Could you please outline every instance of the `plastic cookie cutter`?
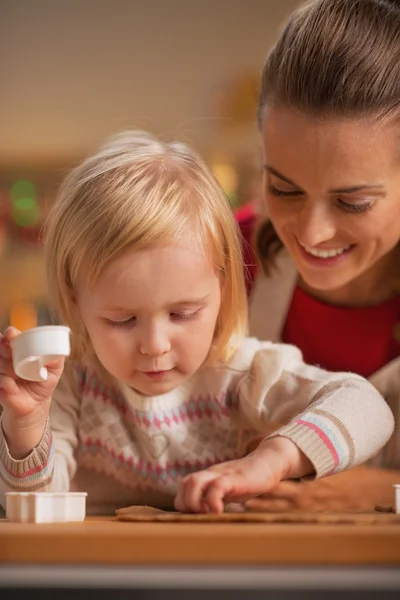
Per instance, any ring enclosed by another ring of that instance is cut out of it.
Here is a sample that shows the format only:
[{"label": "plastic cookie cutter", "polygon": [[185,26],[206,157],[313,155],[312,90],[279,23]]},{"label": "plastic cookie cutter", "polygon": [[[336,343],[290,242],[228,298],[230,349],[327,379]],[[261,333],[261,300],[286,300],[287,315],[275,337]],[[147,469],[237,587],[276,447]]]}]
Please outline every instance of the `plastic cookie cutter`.
[{"label": "plastic cookie cutter", "polygon": [[70,328],[63,326],[41,326],[24,331],[11,341],[13,367],[17,376],[28,381],[46,381],[48,374],[46,366],[49,363],[60,358],[69,356],[70,352]]},{"label": "plastic cookie cutter", "polygon": [[6,518],[11,522],[34,523],[49,523],[78,522],[85,520],[86,510],[86,501],[87,493],[83,492],[51,493],[47,492],[6,492]]},{"label": "plastic cookie cutter", "polygon": [[392,486],[395,488],[395,512],[399,514],[400,514],[400,484],[396,484]]}]

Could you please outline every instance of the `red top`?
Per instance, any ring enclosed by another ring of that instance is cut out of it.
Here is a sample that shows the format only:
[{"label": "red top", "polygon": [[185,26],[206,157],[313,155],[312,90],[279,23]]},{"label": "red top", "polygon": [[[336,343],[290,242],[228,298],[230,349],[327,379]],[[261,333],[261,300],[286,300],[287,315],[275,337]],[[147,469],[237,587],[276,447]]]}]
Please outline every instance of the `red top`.
[{"label": "red top", "polygon": [[[376,306],[351,308],[330,305],[317,300],[296,286],[291,302],[282,334],[283,342],[293,344],[301,349],[305,361],[310,364],[316,364],[330,371],[350,371],[367,377],[396,357],[400,355],[400,340],[396,341],[393,335],[393,328],[400,320],[400,297],[393,298]],[[247,288],[250,293],[256,273],[256,259],[250,245],[256,222],[254,211],[251,207],[246,207],[235,214],[244,238],[243,251],[245,264],[251,265],[247,270]]]},{"label": "red top", "polygon": [[400,319],[400,297],[393,298],[375,306],[351,308],[326,304],[310,296],[296,286],[281,337],[284,342],[293,344],[302,350],[304,359],[307,363],[316,364],[331,371],[350,371],[368,377],[391,360],[400,355],[400,343],[393,337],[393,328]]}]

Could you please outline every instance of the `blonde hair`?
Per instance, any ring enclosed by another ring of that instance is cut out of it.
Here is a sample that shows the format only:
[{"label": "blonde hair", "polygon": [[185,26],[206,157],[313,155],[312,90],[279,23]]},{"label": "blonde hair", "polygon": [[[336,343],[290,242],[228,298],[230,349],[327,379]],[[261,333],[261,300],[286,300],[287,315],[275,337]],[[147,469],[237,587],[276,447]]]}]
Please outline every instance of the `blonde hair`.
[{"label": "blonde hair", "polygon": [[[261,126],[266,106],[288,108],[308,117],[388,119],[400,115],[400,0],[315,0],[306,3],[290,16],[279,39],[268,55],[262,74],[259,102],[259,123]],[[257,251],[266,272],[270,270],[274,257],[282,246],[271,223],[267,221],[262,226],[257,237]]]},{"label": "blonde hair", "polygon": [[80,277],[84,277],[89,285],[93,284],[108,265],[128,249],[138,250],[160,243],[187,240],[193,238],[200,239],[221,278],[221,305],[217,323],[213,348],[209,360],[229,360],[247,331],[247,306],[239,235],[232,212],[224,193],[211,172],[201,158],[187,146],[181,143],[165,143],[142,131],[127,131],[111,139],[93,155],[72,171],[63,184],[46,222],[44,233],[46,263],[49,293],[57,314],[72,330],[72,356],[82,360],[93,355],[90,339],[77,313],[73,298]]}]

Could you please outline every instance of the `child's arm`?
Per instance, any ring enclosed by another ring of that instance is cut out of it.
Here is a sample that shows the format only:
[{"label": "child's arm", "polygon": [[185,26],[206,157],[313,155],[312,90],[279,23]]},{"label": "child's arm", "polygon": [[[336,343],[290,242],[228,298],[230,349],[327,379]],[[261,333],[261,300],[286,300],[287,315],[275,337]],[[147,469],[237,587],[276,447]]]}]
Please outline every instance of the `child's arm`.
[{"label": "child's arm", "polygon": [[[50,367],[48,381],[41,383],[25,382],[17,378],[12,370],[11,357],[6,339],[2,337],[0,341],[1,367],[1,379],[3,387],[0,393],[3,410],[0,423],[0,505],[5,505],[4,494],[8,491],[68,491],[70,478],[75,468],[73,457],[73,450],[76,443],[76,431],[78,399],[71,386],[68,368],[57,386],[63,367],[63,361]],[[15,332],[8,333],[12,337]]]},{"label": "child's arm", "polygon": [[250,369],[238,385],[238,395],[242,413],[256,430],[268,433],[268,439],[274,436],[283,436],[291,440],[311,461],[316,476],[320,477],[338,472],[365,462],[374,455],[386,444],[394,429],[394,418],[386,402],[376,388],[363,378],[352,373],[333,373],[305,364],[300,351],[293,346],[282,344],[272,344],[256,352]]},{"label": "child's arm", "polygon": [[261,432],[270,433],[252,453],[241,459],[220,464],[185,478],[180,486],[176,499],[177,510],[200,512],[206,511],[221,512],[227,502],[240,502],[271,490],[283,479],[297,478],[315,474],[320,477],[359,464],[377,452],[388,440],[393,430],[393,415],[384,400],[371,384],[362,378],[355,375],[340,373],[333,374],[304,364],[299,351],[294,347],[285,345],[263,344],[262,349],[255,352],[251,367],[240,381],[237,391],[240,412],[247,425]]}]

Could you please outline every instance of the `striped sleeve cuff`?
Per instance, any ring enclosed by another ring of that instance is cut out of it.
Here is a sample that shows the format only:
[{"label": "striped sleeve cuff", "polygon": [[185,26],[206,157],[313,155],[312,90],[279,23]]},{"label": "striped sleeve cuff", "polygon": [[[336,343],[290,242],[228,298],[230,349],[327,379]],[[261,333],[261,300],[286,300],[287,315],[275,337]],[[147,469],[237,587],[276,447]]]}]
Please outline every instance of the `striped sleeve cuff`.
[{"label": "striped sleeve cuff", "polygon": [[338,418],[321,410],[316,409],[315,412],[308,412],[279,430],[269,437],[284,436],[294,442],[313,464],[317,478],[333,474],[347,468],[354,466],[354,443],[348,431]]},{"label": "striped sleeve cuff", "polygon": [[41,441],[26,458],[19,460],[13,459],[10,454],[3,432],[0,432],[0,478],[8,489],[19,492],[29,492],[42,490],[48,486],[52,481],[54,470],[54,449],[50,427],[47,421]]}]

